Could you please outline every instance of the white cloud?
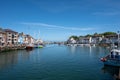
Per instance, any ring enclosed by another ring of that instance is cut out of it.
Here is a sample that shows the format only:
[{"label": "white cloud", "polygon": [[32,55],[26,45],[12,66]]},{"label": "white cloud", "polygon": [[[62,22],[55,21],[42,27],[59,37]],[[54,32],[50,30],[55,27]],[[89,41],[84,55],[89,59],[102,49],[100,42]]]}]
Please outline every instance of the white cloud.
[{"label": "white cloud", "polygon": [[21,23],[21,24],[33,27],[37,26],[35,27],[45,27],[51,29],[60,29],[73,30],[82,31],[86,31],[95,30],[97,28],[89,27],[82,28],[74,27],[69,27],[63,26],[53,25],[42,23]]}]

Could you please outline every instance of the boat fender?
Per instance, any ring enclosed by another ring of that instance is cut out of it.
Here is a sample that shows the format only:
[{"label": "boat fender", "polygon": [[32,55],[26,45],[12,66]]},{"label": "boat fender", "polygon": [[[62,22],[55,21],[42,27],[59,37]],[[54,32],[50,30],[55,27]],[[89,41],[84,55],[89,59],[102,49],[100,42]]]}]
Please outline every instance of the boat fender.
[{"label": "boat fender", "polygon": [[101,58],[101,62],[102,61],[104,62],[108,60],[105,58]]}]

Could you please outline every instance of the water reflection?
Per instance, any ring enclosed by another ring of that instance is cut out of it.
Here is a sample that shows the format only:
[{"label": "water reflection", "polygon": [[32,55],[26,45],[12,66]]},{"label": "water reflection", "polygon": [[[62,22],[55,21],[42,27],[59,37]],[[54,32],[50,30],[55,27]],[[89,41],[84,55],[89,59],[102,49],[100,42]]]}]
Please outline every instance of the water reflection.
[{"label": "water reflection", "polygon": [[68,47],[71,53],[76,53],[77,46],[76,45],[72,45]]},{"label": "water reflection", "polygon": [[11,51],[13,52],[9,52],[1,53],[0,56],[0,69],[1,69],[7,66],[15,64],[18,62],[18,54],[15,54],[18,52],[14,51],[15,52]]},{"label": "water reflection", "polygon": [[120,80],[120,67],[107,66],[104,66],[102,69],[104,73],[108,73],[110,75],[116,80]]},{"label": "water reflection", "polygon": [[91,56],[93,52],[94,53],[96,54],[94,55],[98,55],[102,53],[102,55],[104,51],[105,55],[108,51],[105,51],[108,49],[104,49],[106,48],[95,46],[97,47],[89,46],[82,46],[70,45],[72,46],[68,46],[68,50],[72,53],[74,53],[78,52],[78,51],[82,53],[83,52],[84,53],[85,52],[90,54]]},{"label": "water reflection", "polygon": [[0,70],[7,67],[17,64],[19,61],[23,60],[23,61],[27,59],[29,59],[29,58],[31,51],[21,50],[17,51],[13,51],[0,53]]}]

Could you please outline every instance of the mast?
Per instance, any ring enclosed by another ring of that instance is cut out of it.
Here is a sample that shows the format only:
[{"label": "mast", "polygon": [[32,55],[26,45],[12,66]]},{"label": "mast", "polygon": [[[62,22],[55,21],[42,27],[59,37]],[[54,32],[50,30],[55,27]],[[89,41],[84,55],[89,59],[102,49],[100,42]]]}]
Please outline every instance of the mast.
[{"label": "mast", "polygon": [[120,31],[118,31],[118,49],[120,49],[119,41],[120,41],[119,37],[120,37],[119,35]]}]

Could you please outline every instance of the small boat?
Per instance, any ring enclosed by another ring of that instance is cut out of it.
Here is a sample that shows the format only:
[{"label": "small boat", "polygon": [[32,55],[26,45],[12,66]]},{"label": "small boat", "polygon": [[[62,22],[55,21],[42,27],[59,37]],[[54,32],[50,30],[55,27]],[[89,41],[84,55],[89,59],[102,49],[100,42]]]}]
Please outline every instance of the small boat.
[{"label": "small boat", "polygon": [[26,46],[26,50],[32,50],[34,48],[33,44],[29,44]]},{"label": "small boat", "polygon": [[43,45],[38,45],[38,48],[43,48]]},{"label": "small boat", "polygon": [[120,67],[120,50],[118,49],[112,49],[110,53],[110,54],[105,57],[101,58],[101,60],[104,64],[105,65],[115,66]]},{"label": "small boat", "polygon": [[34,44],[34,47],[37,48],[43,48],[43,45],[41,44]]}]

